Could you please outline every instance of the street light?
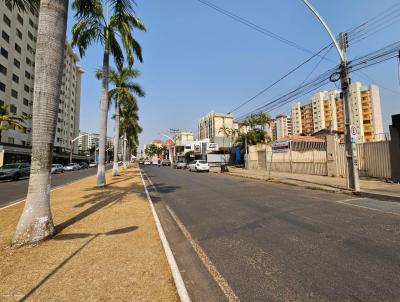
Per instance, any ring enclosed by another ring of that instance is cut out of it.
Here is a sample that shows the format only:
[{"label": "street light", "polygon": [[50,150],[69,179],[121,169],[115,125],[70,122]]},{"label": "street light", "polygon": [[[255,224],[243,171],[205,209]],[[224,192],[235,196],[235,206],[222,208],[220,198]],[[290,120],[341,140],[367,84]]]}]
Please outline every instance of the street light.
[{"label": "street light", "polygon": [[338,42],[326,22],[318,12],[311,4],[308,0],[302,0],[321,23],[328,33],[340,56],[340,72],[341,86],[344,104],[345,104],[345,141],[347,165],[346,173],[347,175],[347,187],[354,190],[356,192],[360,190],[356,144],[352,140],[351,133],[352,117],[350,113],[351,105],[350,107],[349,92],[349,80],[346,54],[347,42],[347,34],[343,33],[340,33],[340,41]]},{"label": "street light", "polygon": [[78,137],[75,138],[70,141],[71,145],[70,152],[70,163],[72,163],[73,147],[73,143],[81,137],[88,136],[88,133],[83,133],[85,134],[79,134]]},{"label": "street light", "polygon": [[174,147],[172,148],[170,146],[169,151],[169,158],[171,162],[171,167],[173,166],[172,162],[174,162],[173,157],[173,151],[171,150],[174,150],[175,146],[175,139],[171,137],[166,134],[160,132],[159,135],[161,135],[171,140],[172,142],[173,140]]}]

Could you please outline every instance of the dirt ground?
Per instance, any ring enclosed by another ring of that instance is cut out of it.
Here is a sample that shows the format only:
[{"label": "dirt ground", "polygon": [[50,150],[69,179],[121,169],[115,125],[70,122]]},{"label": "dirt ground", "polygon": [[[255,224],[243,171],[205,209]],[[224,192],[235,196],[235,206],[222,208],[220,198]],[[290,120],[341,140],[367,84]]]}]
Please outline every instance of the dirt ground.
[{"label": "dirt ground", "polygon": [[10,242],[23,207],[23,203],[0,211],[0,301],[179,301],[176,290],[147,199],[137,167],[122,172],[122,176],[113,178],[107,173],[108,186],[101,188],[95,188],[95,176],[53,191],[51,195],[53,216],[58,234],[52,239],[32,247],[10,248]]}]

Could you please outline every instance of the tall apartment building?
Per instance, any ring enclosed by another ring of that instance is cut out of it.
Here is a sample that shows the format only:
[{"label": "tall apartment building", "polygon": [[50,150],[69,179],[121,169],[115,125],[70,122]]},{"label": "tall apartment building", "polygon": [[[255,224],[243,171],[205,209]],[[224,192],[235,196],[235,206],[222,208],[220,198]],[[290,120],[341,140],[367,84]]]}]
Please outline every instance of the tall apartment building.
[{"label": "tall apartment building", "polygon": [[199,140],[204,140],[208,139],[211,143],[215,143],[219,144],[219,148],[228,147],[230,146],[230,140],[226,136],[221,129],[224,127],[230,129],[234,129],[233,122],[233,117],[231,114],[227,114],[211,112],[205,116],[198,120],[198,130]]},{"label": "tall apartment building", "polygon": [[[37,29],[38,16],[28,13],[24,13],[5,5],[5,1],[0,1],[0,30],[1,34],[0,41],[0,104],[8,106],[9,111],[13,114],[27,116],[23,129],[12,129],[2,132],[1,143],[23,146],[31,146],[32,110],[33,100],[35,56]],[[78,136],[79,130],[80,102],[81,76],[83,71],[77,64],[78,58],[67,43],[66,48],[58,118],[54,147],[61,152],[70,150],[70,140]]]},{"label": "tall apartment building", "polygon": [[98,146],[99,142],[99,139],[100,135],[95,133],[91,133],[82,131],[79,132],[79,136],[78,143],[80,152],[81,151],[88,151],[94,146]]},{"label": "tall apartment building", "polygon": [[[329,129],[344,133],[345,129],[345,118],[344,105],[343,101],[340,97],[340,91],[336,90],[318,92],[313,96],[310,104],[302,105],[297,102],[292,102],[292,109],[293,133],[298,134],[302,133],[308,135],[319,131],[323,129]],[[350,99],[351,115],[353,123],[357,128],[359,133],[359,142],[379,141],[384,139],[379,88],[374,85],[364,86],[359,82],[355,82],[350,85]]]},{"label": "tall apartment building", "polygon": [[286,115],[280,115],[275,118],[274,122],[273,133],[273,140],[275,141],[293,134],[292,133],[292,121],[290,117]]}]

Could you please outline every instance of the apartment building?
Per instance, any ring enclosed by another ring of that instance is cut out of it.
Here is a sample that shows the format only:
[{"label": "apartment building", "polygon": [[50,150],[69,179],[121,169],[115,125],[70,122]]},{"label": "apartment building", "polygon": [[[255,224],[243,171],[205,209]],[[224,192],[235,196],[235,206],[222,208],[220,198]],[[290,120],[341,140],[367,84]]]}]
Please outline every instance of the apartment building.
[{"label": "apartment building", "polygon": [[[313,96],[310,104],[302,105],[297,102],[293,102],[291,111],[293,126],[293,134],[302,134],[310,135],[323,129],[328,129],[337,131],[344,134],[345,128],[345,120],[344,103],[340,96],[340,91],[336,90],[318,92]],[[359,134],[359,142],[379,141],[384,139],[380,96],[378,87],[374,85],[364,86],[359,82],[355,82],[350,85],[350,104],[352,123],[357,127]]]},{"label": "apartment building", "polygon": [[292,133],[292,121],[290,117],[286,115],[279,115],[274,119],[272,128],[273,132],[273,141],[275,141],[293,134]]},{"label": "apartment building", "polygon": [[218,144],[220,148],[227,148],[231,146],[230,138],[229,140],[222,130],[224,127],[230,129],[234,129],[233,121],[233,117],[231,114],[227,114],[211,112],[205,116],[199,119],[198,124],[198,130],[199,140],[209,140],[209,142]]},{"label": "apartment building", "polygon": [[78,144],[79,146],[79,150],[84,152],[88,151],[94,146],[98,147],[100,135],[95,133],[91,133],[82,131],[79,134]]},{"label": "apartment building", "polygon": [[[37,29],[38,16],[28,13],[19,12],[18,10],[6,5],[4,1],[0,1],[0,104],[7,106],[12,114],[25,116],[26,120],[22,129],[12,129],[2,132],[1,143],[14,146],[13,150],[21,151],[23,148],[31,145],[32,112],[34,83],[35,56]],[[67,43],[66,48],[58,118],[54,145],[56,152],[69,152],[71,145],[70,141],[79,135],[80,97],[82,69],[77,65],[78,58]],[[18,149],[19,145],[22,149]]]}]

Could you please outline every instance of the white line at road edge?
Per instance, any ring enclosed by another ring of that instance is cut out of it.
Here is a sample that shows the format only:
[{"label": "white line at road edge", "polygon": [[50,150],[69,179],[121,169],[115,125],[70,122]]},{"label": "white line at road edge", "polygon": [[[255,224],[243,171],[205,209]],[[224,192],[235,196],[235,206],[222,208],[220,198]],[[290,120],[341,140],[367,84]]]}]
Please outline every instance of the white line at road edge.
[{"label": "white line at road edge", "polygon": [[[50,190],[52,191],[49,192],[53,192],[54,191],[75,183],[86,179],[90,177],[94,176],[96,175],[89,175],[89,176],[73,181],[67,183],[56,187]],[[3,207],[0,207],[0,211],[7,208],[14,206],[21,203],[25,201],[27,199],[23,199],[18,201],[17,201],[13,203]]]},{"label": "white line at road edge", "polygon": [[[219,272],[207,255],[196,241],[194,240],[189,232],[180,220],[167,204],[166,207],[172,217],[184,235],[189,242],[196,253],[202,262],[222,291],[228,300],[229,301],[240,301],[228,283],[224,278]],[[148,179],[149,183],[150,183],[155,191],[157,190],[149,178]]]},{"label": "white line at road edge", "polygon": [[151,207],[152,212],[155,220],[157,229],[168,261],[179,296],[182,302],[192,302],[189,296],[181,274],[178,267],[176,262],[169,244],[167,240],[163,229],[158,216],[156,212],[151,198],[144,180],[143,175],[140,168],[140,173],[145,190],[147,198]]}]

